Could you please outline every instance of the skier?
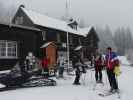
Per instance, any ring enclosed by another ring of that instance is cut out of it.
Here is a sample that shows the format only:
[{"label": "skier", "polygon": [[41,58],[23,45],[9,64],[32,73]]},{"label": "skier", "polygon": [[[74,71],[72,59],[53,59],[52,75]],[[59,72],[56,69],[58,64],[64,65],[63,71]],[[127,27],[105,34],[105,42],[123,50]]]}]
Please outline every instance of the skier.
[{"label": "skier", "polygon": [[108,78],[110,85],[111,88],[109,92],[113,92],[111,93],[118,92],[119,91],[118,86],[118,85],[115,75],[114,71],[115,65],[116,67],[119,63],[119,59],[118,61],[117,54],[114,52],[113,52],[111,47],[108,47],[107,49],[107,53],[105,57],[105,63],[107,72]]},{"label": "skier", "polygon": [[59,69],[59,78],[63,78],[64,68],[65,59],[64,58],[62,54],[61,54],[58,59],[57,62]]},{"label": "skier", "polygon": [[72,64],[73,68],[76,68],[76,64],[78,61],[78,59],[75,53],[72,57]]},{"label": "skier", "polygon": [[95,61],[94,65],[95,69],[95,75],[96,83],[103,83],[102,80],[102,72],[103,66],[104,60],[103,62],[102,56],[98,51],[97,49],[96,52],[96,53],[94,61]]},{"label": "skier", "polygon": [[33,69],[33,68],[35,65],[35,57],[31,51],[30,53],[29,51],[28,56],[26,56],[26,66],[28,71]]},{"label": "skier", "polygon": [[42,73],[46,79],[47,78],[49,77],[49,71],[48,66],[49,60],[45,57],[44,57],[41,62],[42,69]]},{"label": "skier", "polygon": [[90,63],[91,67],[94,67],[95,59],[94,55],[92,53],[91,56],[91,60],[90,58],[91,64]]},{"label": "skier", "polygon": [[82,73],[86,73],[85,68],[83,67],[86,67],[82,65],[84,65],[82,59],[81,60],[80,56],[77,55],[77,58],[74,60],[77,61],[75,65],[75,72],[76,76],[73,84],[76,85],[80,85],[80,82],[79,81]]}]

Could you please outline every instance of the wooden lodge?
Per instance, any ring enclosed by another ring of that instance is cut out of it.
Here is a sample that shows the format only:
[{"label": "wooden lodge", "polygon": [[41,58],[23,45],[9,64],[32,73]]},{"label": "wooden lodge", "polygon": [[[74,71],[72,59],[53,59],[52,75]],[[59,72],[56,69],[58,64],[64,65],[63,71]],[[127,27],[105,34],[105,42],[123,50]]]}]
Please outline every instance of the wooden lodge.
[{"label": "wooden lodge", "polygon": [[34,56],[40,57],[39,50],[40,52],[39,46],[40,48],[40,44],[38,40],[40,35],[41,35],[41,31],[39,29],[28,27],[26,27],[18,25],[13,25],[15,24],[10,25],[4,24],[0,24],[0,70],[4,70],[8,69],[12,67],[20,60],[24,60],[26,56],[29,53],[27,52],[32,52],[36,55]]},{"label": "wooden lodge", "polygon": [[[50,58],[50,66],[54,66],[56,63],[57,58],[62,54],[66,57],[67,47],[67,34],[68,34],[70,53],[70,61],[75,51],[81,54],[83,58],[91,59],[90,58],[91,54],[95,53],[95,48],[98,48],[98,43],[99,39],[96,32],[94,27],[82,28],[78,27],[76,22],[71,20],[72,21],[68,23],[64,21],[57,19],[49,17],[31,10],[27,10],[24,6],[20,6],[12,20],[12,24],[10,25],[1,24],[0,27],[0,41],[4,41],[8,42],[8,40],[13,41],[14,45],[16,45],[17,51],[16,58],[11,58],[7,56],[6,60],[0,55],[1,60],[0,65],[1,66],[11,66],[15,65],[16,61],[20,58],[24,59],[28,52],[33,52],[36,57],[40,59],[44,57],[45,56],[49,58]],[[2,52],[2,48],[0,46],[0,53]],[[7,64],[6,61],[11,63]]]}]

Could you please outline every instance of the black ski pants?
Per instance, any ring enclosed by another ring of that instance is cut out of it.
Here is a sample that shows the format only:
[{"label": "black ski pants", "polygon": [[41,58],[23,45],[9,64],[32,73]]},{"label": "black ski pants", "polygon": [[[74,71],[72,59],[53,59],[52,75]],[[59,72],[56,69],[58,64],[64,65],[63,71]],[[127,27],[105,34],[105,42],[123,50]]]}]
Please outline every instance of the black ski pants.
[{"label": "black ski pants", "polygon": [[80,81],[80,70],[78,69],[77,68],[75,73],[76,73],[75,81],[74,79],[74,84],[80,84],[79,79]]},{"label": "black ski pants", "polygon": [[118,89],[118,85],[115,75],[112,68],[112,70],[107,69],[107,73],[109,82],[112,89]]},{"label": "black ski pants", "polygon": [[102,81],[102,69],[96,70],[95,68],[95,77],[96,81]]}]

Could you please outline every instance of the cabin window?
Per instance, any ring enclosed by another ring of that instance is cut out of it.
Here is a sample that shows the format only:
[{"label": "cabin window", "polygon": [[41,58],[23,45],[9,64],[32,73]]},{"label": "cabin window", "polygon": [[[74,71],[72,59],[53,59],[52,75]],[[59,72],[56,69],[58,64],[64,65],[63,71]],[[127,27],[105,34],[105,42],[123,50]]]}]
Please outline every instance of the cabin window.
[{"label": "cabin window", "polygon": [[44,31],[43,30],[42,35],[43,40],[46,40],[46,31]]},{"label": "cabin window", "polygon": [[22,17],[17,17],[15,21],[15,24],[23,24],[23,17],[21,16]]},{"label": "cabin window", "polygon": [[0,42],[0,58],[17,58],[17,42],[12,41],[8,41],[2,40]]},{"label": "cabin window", "polygon": [[60,43],[61,41],[60,34],[57,34],[57,42]]}]

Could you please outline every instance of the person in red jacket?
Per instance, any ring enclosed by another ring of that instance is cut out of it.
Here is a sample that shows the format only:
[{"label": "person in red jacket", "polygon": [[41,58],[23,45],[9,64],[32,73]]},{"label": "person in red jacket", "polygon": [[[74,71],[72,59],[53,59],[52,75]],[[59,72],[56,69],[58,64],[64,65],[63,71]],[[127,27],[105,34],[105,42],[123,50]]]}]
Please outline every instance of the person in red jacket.
[{"label": "person in red jacket", "polygon": [[95,69],[95,78],[97,83],[102,83],[102,76],[103,62],[102,55],[101,54],[97,54],[95,58],[95,65],[94,63]]},{"label": "person in red jacket", "polygon": [[44,57],[41,62],[42,69],[42,73],[46,79],[47,78],[49,77],[49,71],[48,67],[49,61],[46,57]]},{"label": "person in red jacket", "polygon": [[118,82],[116,78],[114,71],[115,66],[118,66],[119,64],[119,60],[117,55],[116,52],[113,52],[111,47],[108,47],[107,49],[107,53],[105,57],[105,61],[107,73],[108,78],[110,85],[111,89],[110,87],[110,92],[119,92],[118,83]]}]

